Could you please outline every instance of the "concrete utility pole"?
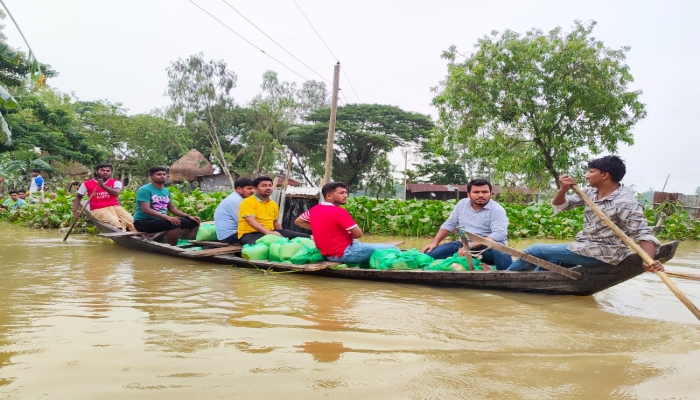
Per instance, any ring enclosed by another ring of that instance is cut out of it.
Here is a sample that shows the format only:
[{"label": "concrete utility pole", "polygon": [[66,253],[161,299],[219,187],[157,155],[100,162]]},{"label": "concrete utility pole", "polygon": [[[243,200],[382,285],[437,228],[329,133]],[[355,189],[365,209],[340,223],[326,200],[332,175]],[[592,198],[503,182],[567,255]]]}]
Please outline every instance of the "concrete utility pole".
[{"label": "concrete utility pole", "polygon": [[334,74],[332,94],[331,107],[328,136],[327,141],[325,168],[324,178],[320,185],[331,182],[331,177],[333,157],[333,150],[334,138],[336,123],[336,119],[338,99],[339,84],[340,64],[338,61],[334,68]]}]

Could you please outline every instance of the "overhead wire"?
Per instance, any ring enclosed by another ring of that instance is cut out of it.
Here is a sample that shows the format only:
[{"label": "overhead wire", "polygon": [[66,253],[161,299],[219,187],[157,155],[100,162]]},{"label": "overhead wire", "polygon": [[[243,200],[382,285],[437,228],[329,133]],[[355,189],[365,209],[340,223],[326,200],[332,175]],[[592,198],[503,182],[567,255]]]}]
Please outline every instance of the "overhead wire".
[{"label": "overhead wire", "polygon": [[19,25],[10,11],[3,0],[0,0],[0,2],[7,13],[10,17],[15,26],[23,39],[28,48],[30,54],[33,54],[36,59],[36,56],[34,52],[35,51],[33,51]]},{"label": "overhead wire", "polygon": [[229,3],[225,0],[222,1],[227,5],[234,11],[238,14],[269,39],[288,54],[307,68],[327,82],[332,84],[332,82],[321,74],[316,71],[297,57],[289,51],[276,41],[250,20],[246,17]]},{"label": "overhead wire", "polygon": [[266,52],[262,49],[251,42],[238,33],[226,24],[207,11],[192,0],[189,0],[191,3],[207,14],[240,38],[261,52],[266,55],[279,64],[291,72],[297,75],[305,80],[310,80],[305,77]]},{"label": "overhead wire", "polygon": [[[326,42],[319,33],[309,19],[302,9],[296,1],[297,0],[292,0],[303,16],[314,31],[327,49],[334,59],[339,62],[338,58],[332,51]],[[350,86],[360,102],[362,101],[356,90],[344,68],[341,67],[341,69]]]}]

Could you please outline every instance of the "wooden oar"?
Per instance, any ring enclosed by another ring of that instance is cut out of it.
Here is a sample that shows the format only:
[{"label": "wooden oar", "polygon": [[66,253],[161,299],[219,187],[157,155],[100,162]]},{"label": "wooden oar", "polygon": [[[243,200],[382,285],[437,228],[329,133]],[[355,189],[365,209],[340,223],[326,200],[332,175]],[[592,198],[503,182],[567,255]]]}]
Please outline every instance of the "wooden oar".
[{"label": "wooden oar", "polygon": [[477,243],[489,246],[498,251],[523,260],[527,262],[572,279],[577,280],[581,277],[581,273],[541,259],[499,243],[472,233],[466,232],[467,237]]},{"label": "wooden oar", "polygon": [[468,264],[469,270],[471,271],[475,270],[474,262],[470,253],[470,247],[467,239],[463,236],[461,236],[461,240],[463,248],[464,248],[467,253],[466,257],[465,257]]},{"label": "wooden oar", "polygon": [[63,241],[65,242],[70,234],[71,233],[80,217],[90,202],[91,198],[93,197],[96,192],[96,189],[87,199],[85,203],[81,209],[80,210],[77,216],[75,216],[74,220],[65,236],[64,235]]},{"label": "wooden oar", "polygon": [[[651,265],[654,261],[639,245],[627,236],[618,226],[614,224],[602,210],[576,185],[572,185],[571,189],[595,212],[597,216],[631,248],[642,258],[645,263]],[[700,320],[700,311],[677,287],[668,277],[663,271],[654,271],[662,280],[682,303]]]}]

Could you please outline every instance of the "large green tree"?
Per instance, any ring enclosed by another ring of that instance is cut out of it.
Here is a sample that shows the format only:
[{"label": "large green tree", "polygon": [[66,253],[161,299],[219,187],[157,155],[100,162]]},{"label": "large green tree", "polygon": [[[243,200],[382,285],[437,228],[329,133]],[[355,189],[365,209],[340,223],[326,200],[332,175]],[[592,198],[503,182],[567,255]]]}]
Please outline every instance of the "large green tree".
[{"label": "large green tree", "polygon": [[189,150],[192,145],[192,134],[186,128],[177,125],[176,121],[169,119],[164,112],[154,111],[150,114],[140,114],[129,116],[121,104],[104,101],[93,101],[89,102],[76,102],[75,107],[82,125],[87,133],[87,142],[103,151],[105,155],[104,160],[112,163],[116,171],[123,174],[143,176],[149,167],[159,165],[170,165]]},{"label": "large green tree", "polygon": [[514,174],[532,186],[547,186],[553,180],[556,186],[561,171],[578,171],[590,154],[617,151],[619,143],[633,144],[632,126],[646,116],[645,107],[639,100],[642,91],[627,88],[633,78],[624,60],[629,48],[611,49],[591,35],[596,22],[582,23],[577,21],[569,33],[557,28],[547,33],[534,29],[522,35],[509,30],[499,35],[497,31],[479,40],[474,53],[463,57],[453,45],[443,56],[448,62],[448,76],[437,88],[433,103],[439,110],[439,134],[443,141],[452,141],[465,144],[470,154],[490,166],[497,179]]},{"label": "large green tree", "polygon": [[[394,106],[374,104],[349,104],[337,108],[332,179],[345,182],[351,189],[361,183],[364,177],[381,157],[398,147],[417,146],[426,139],[433,126],[430,116],[406,111]],[[305,119],[312,124],[297,127],[295,135],[301,144],[309,150],[308,155],[311,160],[311,166],[320,174],[324,166],[327,133],[331,110],[327,108],[312,112]]]},{"label": "large green tree", "polygon": [[225,154],[221,131],[226,128],[224,121],[231,110],[236,107],[230,91],[235,87],[237,78],[236,74],[228,69],[227,64],[221,60],[205,61],[201,53],[190,56],[184,60],[180,59],[172,63],[167,69],[169,80],[167,93],[173,101],[172,112],[188,129],[206,138],[212,149],[211,155],[221,169],[229,178],[232,188],[234,184],[234,172],[229,167],[231,155]]}]

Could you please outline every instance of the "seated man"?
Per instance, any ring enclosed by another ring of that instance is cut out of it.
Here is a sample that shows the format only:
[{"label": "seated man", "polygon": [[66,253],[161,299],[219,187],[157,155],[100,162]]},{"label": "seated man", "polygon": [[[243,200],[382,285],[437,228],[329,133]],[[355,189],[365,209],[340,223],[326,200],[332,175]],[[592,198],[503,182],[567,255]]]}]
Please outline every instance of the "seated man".
[{"label": "seated man", "polygon": [[[138,189],[136,199],[136,211],[134,215],[134,227],[141,232],[151,233],[167,231],[166,240],[172,246],[176,246],[180,235],[180,229],[189,229],[188,239],[194,240],[201,221],[198,217],[189,215],[177,209],[172,203],[172,196],[170,192],[164,185],[166,178],[166,167],[154,167],[149,170],[150,183]],[[168,212],[172,213],[175,217],[168,216]]]},{"label": "seated man", "polygon": [[[491,199],[492,189],[490,182],[484,179],[475,179],[467,183],[468,197],[459,201],[446,221],[440,228],[437,234],[431,243],[421,250],[436,259],[443,259],[453,256],[456,252],[464,256],[467,249],[463,249],[461,240],[454,241],[439,245],[439,243],[458,227],[470,232],[506,245],[507,231],[509,222],[504,208],[499,204]],[[499,270],[504,270],[512,263],[512,259],[509,255],[492,249],[488,249],[482,253],[482,259],[486,264],[493,265]],[[477,251],[485,247],[482,245],[471,246],[471,249]]]},{"label": "seated man", "polygon": [[[629,237],[639,242],[640,247],[653,259],[661,244],[653,235],[647,224],[642,207],[630,192],[624,190],[620,182],[626,173],[626,167],[623,160],[616,156],[606,156],[588,162],[589,173],[585,174],[590,186],[583,190],[586,195],[595,201],[605,214]],[[584,229],[576,235],[576,242],[568,244],[536,244],[528,247],[523,251],[538,258],[568,267],[598,265],[604,263],[617,265],[629,255],[629,248],[616,233],[601,221],[590,207],[584,206]],[[579,196],[565,196],[575,181],[565,174],[559,178],[560,188],[552,201],[555,213],[586,205]],[[535,265],[518,259],[507,270],[514,271],[525,271],[533,269]],[[647,271],[663,271],[663,266],[656,260],[652,265],[642,264]]]},{"label": "seated man", "polygon": [[217,207],[214,214],[214,220],[216,229],[217,239],[222,242],[233,244],[238,243],[238,221],[240,205],[242,201],[252,195],[255,190],[253,185],[253,181],[247,178],[240,178],[234,181],[234,187],[235,191],[224,199]]},{"label": "seated man", "polygon": [[91,213],[95,219],[119,229],[132,231],[136,230],[133,224],[133,216],[120,206],[118,199],[119,194],[122,188],[121,182],[111,178],[113,167],[108,164],[101,164],[96,167],[94,175],[95,178],[84,182],[80,185],[73,203],[73,212],[76,218],[80,217],[80,212],[79,208],[81,200],[84,195],[92,196],[89,205]]},{"label": "seated man", "polygon": [[294,224],[312,231],[315,244],[321,253],[327,260],[344,263],[358,264],[369,261],[374,250],[391,248],[398,249],[394,246],[378,244],[363,243],[356,240],[362,237],[363,233],[351,216],[348,211],[339,206],[347,203],[348,192],[347,187],[343,182],[331,182],[323,186],[322,193],[325,201],[311,208],[296,219]]},{"label": "seated man", "polygon": [[10,198],[5,200],[0,207],[10,210],[21,208],[26,208],[27,204],[23,199],[19,198],[19,192],[14,190],[9,192]]},{"label": "seated man", "polygon": [[21,189],[19,190],[18,191],[18,197],[26,202],[27,192],[25,190]]},{"label": "seated man", "polygon": [[253,179],[253,186],[255,186],[255,193],[242,201],[240,207],[238,225],[238,236],[240,244],[253,244],[258,239],[267,234],[273,234],[287,238],[304,237],[308,238],[310,235],[285,229],[284,230],[278,220],[279,212],[278,204],[269,198],[273,192],[273,183],[272,179],[266,176],[261,176]]}]

